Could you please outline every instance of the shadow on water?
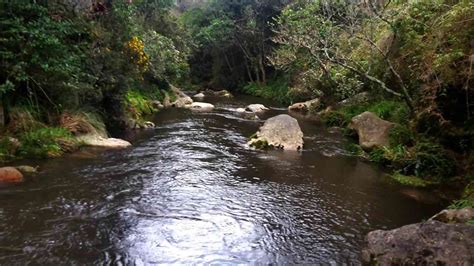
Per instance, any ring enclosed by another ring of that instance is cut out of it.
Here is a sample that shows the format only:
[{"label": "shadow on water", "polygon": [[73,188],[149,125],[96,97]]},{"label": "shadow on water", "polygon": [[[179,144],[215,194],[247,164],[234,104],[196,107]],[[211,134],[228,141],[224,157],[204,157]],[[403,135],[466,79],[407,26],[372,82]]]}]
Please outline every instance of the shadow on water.
[{"label": "shadow on water", "polygon": [[[419,202],[401,193],[402,188],[384,181],[384,172],[376,166],[344,154],[345,138],[313,122],[299,121],[305,134],[305,150],[301,153],[271,151],[263,152],[250,149],[244,144],[263,122],[242,118],[232,110],[250,103],[249,99],[238,98],[231,101],[218,103],[215,112],[194,114],[184,110],[169,110],[159,113],[155,120],[158,126],[155,130],[129,133],[123,136],[133,141],[135,147],[120,151],[103,151],[90,149],[58,159],[38,162],[42,171],[22,184],[0,188],[0,264],[53,263],[116,263],[137,264],[160,263],[196,264],[203,263],[233,264],[240,263],[272,263],[285,264],[326,262],[333,263],[358,263],[363,237],[368,231],[381,228],[387,229],[419,221],[430,216],[440,209],[438,202]],[[285,112],[277,108],[262,118]]]}]

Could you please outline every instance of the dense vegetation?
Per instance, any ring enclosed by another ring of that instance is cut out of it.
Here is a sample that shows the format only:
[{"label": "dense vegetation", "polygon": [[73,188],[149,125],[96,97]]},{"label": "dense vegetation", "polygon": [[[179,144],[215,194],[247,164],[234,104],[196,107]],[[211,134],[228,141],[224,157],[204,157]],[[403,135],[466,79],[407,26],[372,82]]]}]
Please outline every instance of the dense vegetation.
[{"label": "dense vegetation", "polygon": [[[184,32],[176,18],[170,12],[172,1],[159,1],[144,0],[140,1],[94,1],[89,5],[82,1],[3,1],[0,10],[0,98],[0,125],[4,125],[3,131],[20,139],[38,137],[36,148],[43,151],[24,152],[22,147],[15,152],[3,144],[0,156],[4,158],[14,155],[32,156],[60,154],[61,149],[66,149],[65,145],[50,145],[50,141],[44,139],[66,139],[70,133],[47,127],[61,127],[71,129],[72,133],[86,133],[96,128],[102,128],[105,120],[109,130],[125,128],[129,118],[135,118],[145,112],[142,99],[162,99],[171,83],[180,83],[188,76],[187,55],[189,51]],[[20,141],[22,145],[28,146],[31,142]],[[81,129],[74,129],[72,125],[82,125]],[[8,143],[8,139],[3,138],[3,143]]]},{"label": "dense vegetation", "polygon": [[[398,125],[392,130],[390,146],[365,153],[354,145],[351,151],[397,169],[396,180],[421,186],[433,183],[472,179],[474,130],[473,115],[473,68],[474,2],[467,0],[378,1],[282,0],[201,1],[190,6],[176,6],[173,0],[107,0],[87,5],[80,1],[37,1],[33,2],[9,1],[2,4],[0,11],[0,95],[1,99],[0,118],[5,135],[18,137],[23,146],[18,148],[6,137],[1,139],[0,157],[6,159],[13,155],[45,157],[58,154],[73,148],[73,134],[110,129],[125,128],[129,119],[140,120],[143,115],[156,111],[150,100],[160,100],[170,95],[169,84],[198,89],[228,89],[272,99],[285,103],[321,98],[324,107],[333,106],[332,110],[321,114],[322,121],[331,126],[346,127],[354,115],[369,111]],[[337,103],[362,92],[368,93],[369,99],[363,102],[341,105]]]}]

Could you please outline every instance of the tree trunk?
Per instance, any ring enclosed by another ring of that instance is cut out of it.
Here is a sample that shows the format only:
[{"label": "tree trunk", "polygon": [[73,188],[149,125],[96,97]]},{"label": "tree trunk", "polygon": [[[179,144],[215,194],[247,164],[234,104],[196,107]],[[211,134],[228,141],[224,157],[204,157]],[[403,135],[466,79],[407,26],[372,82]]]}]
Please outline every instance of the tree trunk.
[{"label": "tree trunk", "polygon": [[5,125],[5,116],[3,104],[3,99],[0,99],[0,128],[3,128]]},{"label": "tree trunk", "polygon": [[259,56],[259,65],[261,73],[262,81],[263,84],[266,84],[266,74],[265,67],[263,63],[263,55],[261,56]]}]

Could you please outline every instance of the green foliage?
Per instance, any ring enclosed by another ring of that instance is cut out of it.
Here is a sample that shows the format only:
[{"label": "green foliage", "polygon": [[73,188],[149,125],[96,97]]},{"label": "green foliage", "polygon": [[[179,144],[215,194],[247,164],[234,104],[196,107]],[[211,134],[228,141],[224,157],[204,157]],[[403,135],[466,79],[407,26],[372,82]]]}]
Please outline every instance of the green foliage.
[{"label": "green foliage", "polygon": [[354,143],[351,143],[347,145],[346,149],[351,155],[356,156],[364,156],[365,154],[364,150],[358,145]]},{"label": "green foliage", "polygon": [[389,134],[390,140],[390,145],[393,146],[402,145],[409,146],[414,142],[414,138],[413,133],[408,127],[400,125],[401,124],[396,124],[390,131],[390,136]]},{"label": "green foliage", "polygon": [[324,124],[328,126],[344,127],[348,125],[347,121],[346,116],[343,112],[337,111],[328,111],[330,112],[325,112],[321,115],[321,119]]},{"label": "green foliage", "polygon": [[471,183],[465,187],[461,199],[454,201],[448,208],[453,209],[474,208],[474,184],[471,180]]},{"label": "green foliage", "polygon": [[446,150],[440,145],[429,141],[421,140],[416,145],[414,148],[415,150],[415,155],[409,164],[414,169],[414,173],[418,176],[429,176],[434,177],[441,180],[446,180],[451,177],[455,175],[457,170],[457,165],[454,159],[446,153]]},{"label": "green foliage", "polygon": [[152,105],[149,99],[144,96],[139,92],[135,91],[128,91],[126,96],[126,100],[129,110],[129,114],[130,114],[136,119],[140,119],[144,115],[149,115],[157,111]]},{"label": "green foliage", "polygon": [[279,79],[273,79],[269,81],[266,84],[250,83],[245,86],[241,89],[244,93],[276,101],[280,103],[288,104],[294,101],[291,97],[290,98],[288,84],[284,78]]},{"label": "green foliage", "polygon": [[266,140],[255,140],[251,142],[250,146],[255,148],[256,149],[262,150],[266,150],[270,148],[272,148]]},{"label": "green foliage", "polygon": [[73,148],[78,145],[71,134],[65,128],[42,128],[21,134],[19,139],[21,143],[18,153],[21,157],[36,158],[41,158],[56,157]]}]

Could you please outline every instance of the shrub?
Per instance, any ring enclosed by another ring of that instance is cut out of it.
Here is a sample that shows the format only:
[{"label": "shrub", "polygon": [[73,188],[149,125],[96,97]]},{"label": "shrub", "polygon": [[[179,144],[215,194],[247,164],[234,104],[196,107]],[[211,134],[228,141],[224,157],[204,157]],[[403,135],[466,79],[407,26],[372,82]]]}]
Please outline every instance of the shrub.
[{"label": "shrub", "polygon": [[412,131],[408,128],[399,124],[396,124],[390,131],[390,136],[389,134],[390,140],[390,145],[393,146],[402,145],[406,145],[408,146],[414,143],[414,137]]},{"label": "shrub", "polygon": [[266,84],[250,83],[243,87],[241,91],[247,94],[255,96],[273,100],[283,104],[288,104],[294,101],[289,93],[289,88],[287,82],[283,77],[279,79],[275,79],[271,80]]},{"label": "shrub", "polygon": [[94,113],[86,112],[66,112],[61,115],[59,123],[60,123],[60,127],[67,129],[71,133],[75,135],[87,134],[91,133],[100,135],[106,137],[107,133],[104,122],[100,116]]},{"label": "shrub", "polygon": [[431,184],[432,183],[428,181],[415,176],[407,176],[402,174],[398,172],[397,172],[390,176],[394,179],[394,180],[403,185],[405,185],[415,187],[425,187]]},{"label": "shrub", "polygon": [[324,124],[328,126],[332,126],[343,127],[347,126],[348,123],[345,117],[345,114],[341,112],[337,111],[328,111],[330,112],[326,112],[321,115],[321,119]]},{"label": "shrub", "polygon": [[77,148],[78,144],[69,131],[63,128],[43,128],[27,132],[20,135],[20,139],[21,145],[18,151],[18,154],[23,157],[36,158],[46,158],[59,156],[66,152],[72,151],[73,149]]},{"label": "shrub", "polygon": [[143,115],[149,115],[157,111],[152,105],[150,101],[143,95],[140,92],[131,90],[127,92],[126,97],[126,102],[128,106],[130,113],[134,119],[140,120]]}]

